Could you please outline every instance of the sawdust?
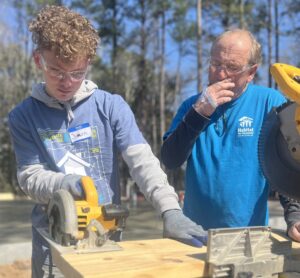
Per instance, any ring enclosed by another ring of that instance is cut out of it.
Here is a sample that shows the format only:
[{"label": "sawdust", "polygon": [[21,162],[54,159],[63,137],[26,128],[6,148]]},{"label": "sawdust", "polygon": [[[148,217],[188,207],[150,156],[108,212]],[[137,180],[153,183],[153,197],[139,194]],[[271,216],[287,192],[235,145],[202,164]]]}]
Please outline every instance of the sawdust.
[{"label": "sawdust", "polygon": [[27,260],[23,261],[15,261],[14,263],[6,265],[0,265],[0,278],[30,278],[31,276],[31,262],[30,260]]}]

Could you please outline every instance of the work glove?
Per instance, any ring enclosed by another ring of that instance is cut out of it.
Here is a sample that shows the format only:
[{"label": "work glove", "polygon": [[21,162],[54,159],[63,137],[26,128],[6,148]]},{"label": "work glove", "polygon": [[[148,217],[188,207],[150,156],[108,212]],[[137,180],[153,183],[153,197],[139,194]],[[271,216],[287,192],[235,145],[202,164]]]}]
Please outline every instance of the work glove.
[{"label": "work glove", "polygon": [[74,174],[67,174],[63,179],[61,185],[61,189],[63,189],[69,191],[74,198],[77,199],[83,199],[84,195],[84,192],[82,187],[81,180],[82,176]]},{"label": "work glove", "polygon": [[207,244],[207,232],[203,230],[203,228],[195,223],[185,216],[181,210],[175,209],[174,209],[163,212],[163,237],[167,238],[171,238],[179,241],[183,243],[197,247],[201,247]]}]

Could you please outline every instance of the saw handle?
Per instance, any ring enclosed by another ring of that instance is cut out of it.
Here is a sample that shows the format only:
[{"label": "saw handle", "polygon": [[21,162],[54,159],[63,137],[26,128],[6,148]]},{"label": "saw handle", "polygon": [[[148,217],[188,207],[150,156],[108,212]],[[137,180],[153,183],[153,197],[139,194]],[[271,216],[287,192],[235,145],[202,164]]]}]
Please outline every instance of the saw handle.
[{"label": "saw handle", "polygon": [[86,197],[86,201],[91,205],[97,207],[98,205],[98,194],[92,178],[88,176],[83,176],[81,179],[81,183]]},{"label": "saw handle", "polygon": [[296,67],[287,64],[279,63],[275,63],[270,67],[270,71],[272,75],[282,92],[289,98],[293,101],[300,105],[300,69]]},{"label": "saw handle", "polygon": [[270,71],[272,75],[282,92],[291,100],[297,103],[297,105],[295,113],[295,118],[294,116],[297,131],[300,136],[300,79],[300,68],[295,67],[287,64],[278,63],[274,63],[270,68]]},{"label": "saw handle", "polygon": [[108,221],[112,220],[116,220],[116,223],[118,227],[118,229],[119,227],[122,231],[125,227],[126,220],[129,215],[129,210],[121,205],[113,204],[110,204],[102,206],[102,213],[104,220]]}]

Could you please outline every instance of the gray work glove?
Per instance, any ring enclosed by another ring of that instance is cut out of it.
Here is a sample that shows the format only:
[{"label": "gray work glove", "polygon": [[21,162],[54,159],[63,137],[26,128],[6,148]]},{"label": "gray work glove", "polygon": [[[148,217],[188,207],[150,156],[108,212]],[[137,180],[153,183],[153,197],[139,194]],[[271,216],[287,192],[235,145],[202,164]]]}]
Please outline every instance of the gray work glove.
[{"label": "gray work glove", "polygon": [[82,187],[81,180],[82,176],[74,174],[69,174],[65,176],[62,181],[61,186],[60,188],[66,190],[70,192],[72,196],[76,199],[83,199],[84,197],[84,192]]},{"label": "gray work glove", "polygon": [[202,247],[202,246],[207,244],[207,232],[203,230],[203,228],[195,223],[185,216],[181,210],[175,209],[174,209],[163,212],[163,237],[170,238],[177,240],[186,244],[198,247]]}]

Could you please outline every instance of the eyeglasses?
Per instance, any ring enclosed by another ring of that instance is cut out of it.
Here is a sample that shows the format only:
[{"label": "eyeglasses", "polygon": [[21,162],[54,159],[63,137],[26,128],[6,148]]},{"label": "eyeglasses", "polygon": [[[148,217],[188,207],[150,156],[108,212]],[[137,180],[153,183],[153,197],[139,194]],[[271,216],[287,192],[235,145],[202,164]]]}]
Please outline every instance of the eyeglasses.
[{"label": "eyeglasses", "polygon": [[223,64],[221,62],[214,60],[210,59],[209,62],[210,67],[215,70],[219,70],[224,69],[227,75],[235,75],[240,74],[246,71],[252,67],[252,65],[246,65],[241,67],[240,65],[234,64],[233,63]]},{"label": "eyeglasses", "polygon": [[68,77],[74,82],[83,80],[85,78],[88,68],[88,67],[84,70],[68,72],[53,68],[52,68],[48,65],[47,64],[43,56],[41,55],[40,55],[43,68],[50,76],[61,81],[62,80],[66,79]]}]

